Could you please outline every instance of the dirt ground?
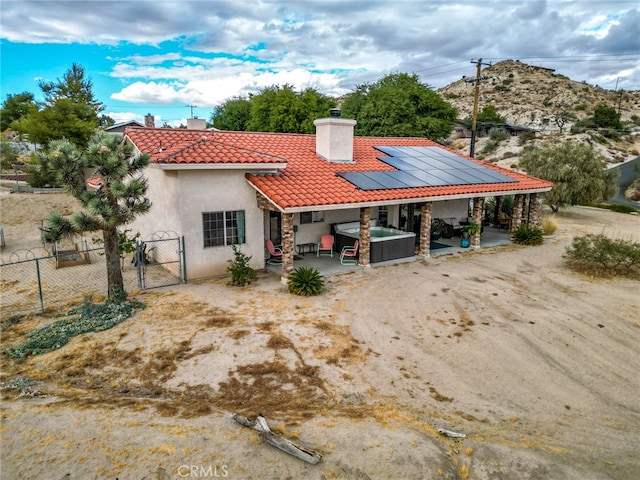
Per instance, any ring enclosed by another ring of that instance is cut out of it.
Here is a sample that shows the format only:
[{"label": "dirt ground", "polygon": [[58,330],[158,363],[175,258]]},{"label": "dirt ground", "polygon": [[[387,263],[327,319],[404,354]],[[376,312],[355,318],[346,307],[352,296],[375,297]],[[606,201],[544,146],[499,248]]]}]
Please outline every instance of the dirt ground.
[{"label": "dirt ground", "polygon": [[[558,213],[559,232],[539,247],[501,247],[327,277],[325,294],[307,299],[288,294],[277,277],[261,272],[258,281],[245,288],[230,288],[222,278],[146,292],[129,292],[148,307],[113,329],[77,337],[61,349],[17,363],[2,354],[2,381],[22,376],[39,382],[26,390],[2,390],[1,479],[169,479],[194,478],[265,479],[637,479],[640,466],[640,282],[621,279],[600,280],[573,273],[563,266],[562,254],[574,235],[590,232],[640,240],[640,217],[581,207]],[[50,208],[75,208],[61,195],[10,195],[0,195],[1,218],[8,249],[34,241],[38,244],[37,227]],[[256,432],[236,424],[230,416],[234,411],[250,417],[263,413],[273,430],[324,455],[317,465],[307,464],[260,441]],[[2,330],[2,348],[22,342],[31,329],[53,320],[32,317]],[[466,439],[452,439],[437,432],[442,428],[466,434]]]}]

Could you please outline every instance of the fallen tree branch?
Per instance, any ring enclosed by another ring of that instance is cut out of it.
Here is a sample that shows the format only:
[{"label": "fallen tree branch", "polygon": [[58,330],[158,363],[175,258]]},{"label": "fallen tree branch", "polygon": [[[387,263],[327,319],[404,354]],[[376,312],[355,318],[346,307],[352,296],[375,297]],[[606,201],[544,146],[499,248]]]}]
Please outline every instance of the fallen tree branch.
[{"label": "fallen tree branch", "polygon": [[241,425],[258,431],[261,439],[267,443],[293,456],[311,464],[316,464],[322,459],[322,455],[310,449],[301,446],[294,443],[280,435],[271,431],[264,417],[260,413],[253,421],[239,414],[233,414],[232,418]]}]

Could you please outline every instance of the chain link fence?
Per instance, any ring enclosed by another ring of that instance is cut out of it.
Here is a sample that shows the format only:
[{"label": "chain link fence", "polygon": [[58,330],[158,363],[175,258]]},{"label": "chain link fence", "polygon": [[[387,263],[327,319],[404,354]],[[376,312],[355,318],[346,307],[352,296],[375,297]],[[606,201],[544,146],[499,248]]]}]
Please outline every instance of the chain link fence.
[{"label": "chain link fence", "polygon": [[[60,251],[55,256],[42,248],[14,252],[2,259],[0,266],[0,313],[3,320],[15,315],[33,313],[41,313],[62,311],[82,303],[85,298],[92,296],[96,301],[107,297],[107,285],[106,262],[103,247],[91,248],[87,246],[84,250]],[[137,251],[122,260],[122,271],[125,290],[130,291],[172,285],[184,282],[183,255],[182,242],[180,238],[162,238],[138,243]]]}]

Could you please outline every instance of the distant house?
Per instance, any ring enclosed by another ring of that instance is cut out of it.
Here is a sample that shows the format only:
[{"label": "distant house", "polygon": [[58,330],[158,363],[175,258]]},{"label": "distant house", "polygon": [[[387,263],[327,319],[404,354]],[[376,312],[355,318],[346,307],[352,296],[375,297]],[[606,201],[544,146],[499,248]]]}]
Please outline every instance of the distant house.
[{"label": "distant house", "polygon": [[[296,258],[325,234],[337,234],[340,228],[349,243],[359,240],[359,262],[362,266],[386,260],[416,255],[429,256],[431,218],[446,218],[481,222],[484,197],[515,196],[513,228],[526,221],[537,222],[538,208],[537,194],[551,190],[551,183],[474,159],[424,138],[353,137],[355,121],[337,116],[315,120],[316,134],[294,134],[153,128],[127,128],[124,133],[139,151],[151,155],[151,165],[144,171],[149,183],[148,196],[153,206],[149,213],[136,219],[130,227],[144,236],[160,231],[174,231],[184,238],[187,279],[196,279],[225,273],[233,253],[230,245],[239,244],[242,252],[251,257],[252,268],[264,268],[266,259],[265,240],[282,245],[282,275],[285,279],[293,269]],[[391,238],[374,238],[374,228],[387,227]],[[479,234],[472,237],[472,246],[480,246]]]},{"label": "distant house", "polygon": [[105,128],[105,131],[109,133],[118,133],[122,134],[126,128],[131,127],[144,127],[143,124],[134,120],[128,120],[130,121],[120,122],[115,124],[109,127]]},{"label": "distant house", "polygon": [[[477,137],[485,137],[489,135],[491,128],[497,128],[511,136],[519,136],[526,133],[535,135],[538,130],[534,128],[525,126],[515,125],[507,123],[502,125],[490,125],[482,122],[478,122],[476,127]],[[454,138],[471,138],[471,129],[466,127],[463,121],[459,120],[453,129],[451,137]]]}]

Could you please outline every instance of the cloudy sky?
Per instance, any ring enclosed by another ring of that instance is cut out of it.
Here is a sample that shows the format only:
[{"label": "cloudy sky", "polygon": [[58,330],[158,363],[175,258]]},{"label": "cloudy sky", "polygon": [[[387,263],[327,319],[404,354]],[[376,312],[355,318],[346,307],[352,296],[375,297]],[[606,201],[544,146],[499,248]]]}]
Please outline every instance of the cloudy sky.
[{"label": "cloudy sky", "polygon": [[105,112],[117,121],[143,118],[147,112],[155,115],[157,125],[186,123],[187,117],[209,118],[216,105],[233,96],[245,96],[266,86],[292,84],[297,91],[311,86],[324,94],[336,96],[350,92],[356,85],[374,81],[391,72],[417,73],[423,82],[437,89],[463,77],[476,75],[471,59],[495,63],[506,58],[548,67],[575,80],[613,89],[640,90],[640,2],[623,0],[281,0],[173,0],[75,0],[1,0],[0,5],[1,98],[28,90],[41,99],[38,81],[60,79],[74,61],[82,65],[92,80],[96,97],[107,106]]}]

